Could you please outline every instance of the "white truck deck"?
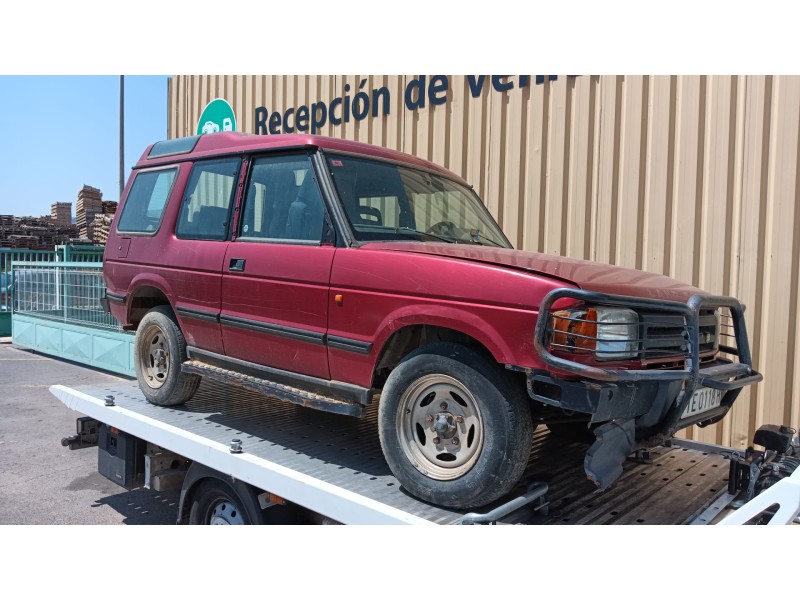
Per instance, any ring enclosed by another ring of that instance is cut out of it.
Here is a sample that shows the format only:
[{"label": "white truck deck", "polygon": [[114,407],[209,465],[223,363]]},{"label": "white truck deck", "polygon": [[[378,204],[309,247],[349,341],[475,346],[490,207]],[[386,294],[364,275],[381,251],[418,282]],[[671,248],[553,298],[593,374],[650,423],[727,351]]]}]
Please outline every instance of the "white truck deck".
[{"label": "white truck deck", "polygon": [[[378,439],[376,422],[377,406],[371,406],[363,419],[326,413],[270,399],[235,387],[204,380],[197,394],[182,407],[167,408],[148,404],[135,381],[103,386],[51,387],[51,392],[69,408],[197,462],[268,491],[339,522],[350,524],[449,524],[461,522],[466,513],[439,508],[415,499],[403,490],[384,461]],[[545,488],[547,494],[497,520],[503,524],[708,524],[726,508],[732,498],[727,492],[728,462],[723,454],[725,448],[675,440],[670,446],[653,449],[647,462],[628,461],[620,479],[605,492],[597,492],[582,470],[586,445],[557,438],[541,425],[535,433],[530,460],[523,482],[512,494],[479,512],[488,511],[523,494],[535,497]],[[231,452],[231,440],[241,440],[241,453]],[[106,405],[108,396],[113,397],[113,405]]]}]

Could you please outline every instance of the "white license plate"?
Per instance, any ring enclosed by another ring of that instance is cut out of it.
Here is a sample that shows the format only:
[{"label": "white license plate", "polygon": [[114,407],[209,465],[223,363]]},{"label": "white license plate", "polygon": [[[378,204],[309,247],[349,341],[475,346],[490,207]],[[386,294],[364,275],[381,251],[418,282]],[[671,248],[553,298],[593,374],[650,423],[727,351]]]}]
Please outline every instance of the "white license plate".
[{"label": "white license plate", "polygon": [[694,392],[681,417],[683,419],[695,416],[720,406],[723,394],[723,390],[708,388],[697,388]]}]

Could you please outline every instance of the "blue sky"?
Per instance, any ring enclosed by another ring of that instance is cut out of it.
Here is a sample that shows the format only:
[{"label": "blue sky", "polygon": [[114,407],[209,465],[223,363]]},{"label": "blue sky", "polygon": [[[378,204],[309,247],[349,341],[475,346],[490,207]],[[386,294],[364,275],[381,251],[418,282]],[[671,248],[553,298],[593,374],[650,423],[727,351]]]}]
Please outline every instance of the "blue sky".
[{"label": "blue sky", "polygon": [[[27,215],[49,215],[51,202],[73,202],[73,217],[78,190],[85,184],[101,189],[104,199],[119,200],[119,76],[40,76],[0,76],[0,202],[0,214]],[[124,163],[126,181],[132,167],[149,144],[167,137],[167,76],[125,76],[125,140]]]}]

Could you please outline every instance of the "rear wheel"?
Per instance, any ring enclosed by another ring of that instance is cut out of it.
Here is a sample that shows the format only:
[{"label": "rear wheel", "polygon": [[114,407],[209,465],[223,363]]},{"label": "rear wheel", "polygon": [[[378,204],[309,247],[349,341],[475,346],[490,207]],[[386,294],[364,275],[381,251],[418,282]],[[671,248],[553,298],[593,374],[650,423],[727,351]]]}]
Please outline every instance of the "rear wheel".
[{"label": "rear wheel", "polygon": [[184,403],[193,395],[199,385],[201,378],[194,374],[186,374],[181,371],[181,363],[186,360],[186,342],[172,311],[168,306],[156,306],[144,316],[137,329],[134,342],[134,365],[140,389],[149,402],[162,406],[172,406]]},{"label": "rear wheel", "polygon": [[247,504],[231,486],[221,480],[213,479],[207,479],[200,484],[193,497],[189,515],[189,524],[198,525],[238,525],[263,524],[263,515],[261,511],[248,508]]},{"label": "rear wheel", "polygon": [[507,493],[517,483],[525,468],[530,451],[533,428],[528,400],[523,388],[516,386],[507,373],[489,357],[457,344],[437,343],[417,350],[404,359],[391,373],[384,388],[379,407],[379,429],[382,447],[388,464],[402,485],[419,498],[443,506],[461,508],[483,506]]}]

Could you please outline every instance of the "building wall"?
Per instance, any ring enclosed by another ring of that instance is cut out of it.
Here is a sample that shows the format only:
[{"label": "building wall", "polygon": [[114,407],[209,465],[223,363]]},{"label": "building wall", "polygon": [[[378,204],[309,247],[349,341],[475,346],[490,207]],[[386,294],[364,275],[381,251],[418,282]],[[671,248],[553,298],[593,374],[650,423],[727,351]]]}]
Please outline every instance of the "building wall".
[{"label": "building wall", "polygon": [[386,146],[440,163],[471,182],[517,248],[587,259],[663,273],[717,294],[736,296],[747,305],[747,321],[755,364],[766,380],[742,394],[729,417],[715,426],[686,432],[688,437],[745,448],[759,424],[774,423],[800,426],[800,296],[798,292],[800,270],[800,76],[559,76],[557,80],[515,77],[486,79],[476,95],[477,78],[449,76],[444,102],[410,110],[403,100],[412,76],[176,76],[169,80],[168,137],[193,135],[202,110],[212,98],[225,98],[235,109],[238,131],[256,133],[257,107],[279,112],[323,102],[385,87],[390,97],[389,114],[322,127],[318,133]]}]

